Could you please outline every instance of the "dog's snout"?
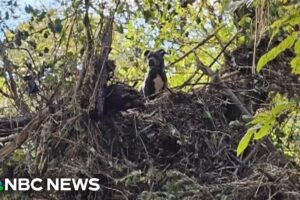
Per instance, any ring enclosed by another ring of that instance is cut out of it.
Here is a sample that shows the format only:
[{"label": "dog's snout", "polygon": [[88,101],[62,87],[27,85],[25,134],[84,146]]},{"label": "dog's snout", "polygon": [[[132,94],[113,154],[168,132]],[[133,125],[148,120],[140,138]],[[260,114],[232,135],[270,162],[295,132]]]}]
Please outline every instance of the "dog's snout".
[{"label": "dog's snout", "polygon": [[151,66],[155,66],[155,60],[153,59],[149,59],[148,63],[150,67]]}]

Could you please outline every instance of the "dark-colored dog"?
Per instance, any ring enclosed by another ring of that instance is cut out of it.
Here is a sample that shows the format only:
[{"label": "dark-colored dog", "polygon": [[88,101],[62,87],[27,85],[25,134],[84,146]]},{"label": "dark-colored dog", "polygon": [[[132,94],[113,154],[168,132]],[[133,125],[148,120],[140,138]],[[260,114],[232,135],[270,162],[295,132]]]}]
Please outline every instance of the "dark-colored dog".
[{"label": "dark-colored dog", "polygon": [[143,83],[141,87],[141,91],[144,96],[147,97],[157,94],[163,90],[167,88],[167,77],[165,71],[164,57],[165,51],[161,49],[156,51],[151,51],[147,50],[144,52],[144,56],[147,61],[148,67],[148,71],[146,75]]}]

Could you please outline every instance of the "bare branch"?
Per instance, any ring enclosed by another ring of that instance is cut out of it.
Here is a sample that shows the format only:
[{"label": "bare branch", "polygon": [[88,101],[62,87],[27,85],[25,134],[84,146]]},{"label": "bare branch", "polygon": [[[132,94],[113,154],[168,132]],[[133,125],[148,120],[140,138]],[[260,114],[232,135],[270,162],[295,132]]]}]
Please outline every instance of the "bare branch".
[{"label": "bare branch", "polygon": [[0,43],[0,47],[1,46],[7,49],[22,50],[26,52],[29,56],[31,60],[33,65],[36,66],[35,62],[32,55],[28,49],[21,47],[16,47],[4,45],[1,41]]},{"label": "bare branch", "polygon": [[247,115],[251,115],[251,113],[249,112],[238,98],[226,84],[220,79],[219,75],[214,72],[209,68],[201,66],[200,61],[200,60],[196,54],[197,53],[194,53],[195,57],[198,67],[202,70],[204,74],[205,74],[212,78],[210,79],[212,80],[220,84],[220,85],[225,92],[237,106],[242,113]]},{"label": "bare branch", "polygon": [[12,98],[11,97],[10,95],[6,93],[0,88],[0,95],[1,93],[4,97],[8,98]]},{"label": "bare branch", "polygon": [[17,108],[21,110],[22,113],[29,113],[30,111],[29,107],[28,106],[19,96],[17,90],[17,85],[14,79],[13,73],[12,70],[13,63],[11,63],[11,61],[7,59],[7,54],[6,56],[5,48],[6,46],[1,43],[3,42],[0,42],[0,55],[2,58],[4,65],[4,69],[8,75],[8,77],[5,76],[6,82],[7,85],[11,93],[13,99]]},{"label": "bare branch", "polygon": [[48,114],[48,110],[44,110],[40,112],[42,113],[36,115],[36,117],[31,120],[24,128],[15,138],[12,142],[0,149],[0,160],[2,161],[8,156],[12,153],[18,148],[25,142],[26,142],[32,132],[32,130],[37,130],[40,125],[45,118]]},{"label": "bare branch", "polygon": [[211,39],[218,31],[224,27],[224,25],[221,26],[213,32],[213,33],[206,37],[207,38],[197,44],[196,46],[182,56],[175,61],[169,64],[166,68],[171,66],[174,65],[182,60],[190,54],[195,50],[197,49]]},{"label": "bare branch", "polygon": [[[194,78],[199,71],[199,70],[203,71],[203,74],[210,76],[214,73],[211,71],[211,67],[217,62],[219,58],[224,52],[227,48],[234,40],[241,31],[238,31],[228,43],[223,47],[221,51],[214,59],[211,64],[207,67],[205,67],[203,63],[199,60],[197,65],[197,69],[195,71],[182,85],[178,86],[179,89],[181,89],[188,85],[189,85],[190,81]],[[193,85],[197,85],[199,81],[200,81],[203,76],[202,74],[195,82]],[[195,49],[190,50],[194,52],[195,55]]]},{"label": "bare branch", "polygon": [[75,91],[75,95],[79,91],[84,81],[86,74],[91,63],[91,59],[93,55],[94,51],[93,50],[93,44],[92,33],[90,24],[89,13],[89,0],[85,0],[85,15],[83,21],[84,26],[85,26],[86,37],[87,37],[86,43],[87,47],[86,54],[84,62],[84,64],[80,78],[78,82]]}]

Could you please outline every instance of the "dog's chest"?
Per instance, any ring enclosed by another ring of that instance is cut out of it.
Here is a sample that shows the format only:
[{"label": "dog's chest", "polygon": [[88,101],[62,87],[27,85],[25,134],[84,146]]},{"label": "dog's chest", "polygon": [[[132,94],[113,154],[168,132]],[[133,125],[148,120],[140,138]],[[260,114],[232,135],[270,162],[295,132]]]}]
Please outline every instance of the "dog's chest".
[{"label": "dog's chest", "polygon": [[145,96],[150,96],[154,94],[158,94],[159,93],[167,87],[167,82],[166,77],[163,71],[153,69],[148,71],[145,78],[140,91],[142,91]]},{"label": "dog's chest", "polygon": [[162,78],[159,74],[156,74],[156,76],[153,80],[155,92],[155,94],[160,92],[164,87],[165,84]]}]

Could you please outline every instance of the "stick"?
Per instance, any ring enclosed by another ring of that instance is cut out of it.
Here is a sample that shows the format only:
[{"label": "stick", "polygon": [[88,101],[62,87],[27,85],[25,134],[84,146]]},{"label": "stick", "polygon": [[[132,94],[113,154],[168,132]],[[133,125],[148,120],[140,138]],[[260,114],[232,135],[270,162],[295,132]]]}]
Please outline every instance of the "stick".
[{"label": "stick", "polygon": [[224,27],[224,25],[221,26],[214,31],[213,33],[206,37],[207,38],[197,44],[196,46],[182,56],[175,61],[170,64],[166,66],[166,68],[171,66],[174,65],[182,60],[190,54],[195,50],[197,49],[204,44],[214,36],[215,36],[215,35],[220,29]]},{"label": "stick", "polygon": [[201,62],[195,52],[194,53],[195,57],[197,64],[197,65],[202,71],[202,72],[212,78],[210,79],[220,84],[222,88],[231,99],[237,106],[242,113],[247,115],[251,115],[249,111],[244,107],[242,103],[238,98],[226,84],[222,81],[218,75],[209,68],[207,67],[201,66]]}]

